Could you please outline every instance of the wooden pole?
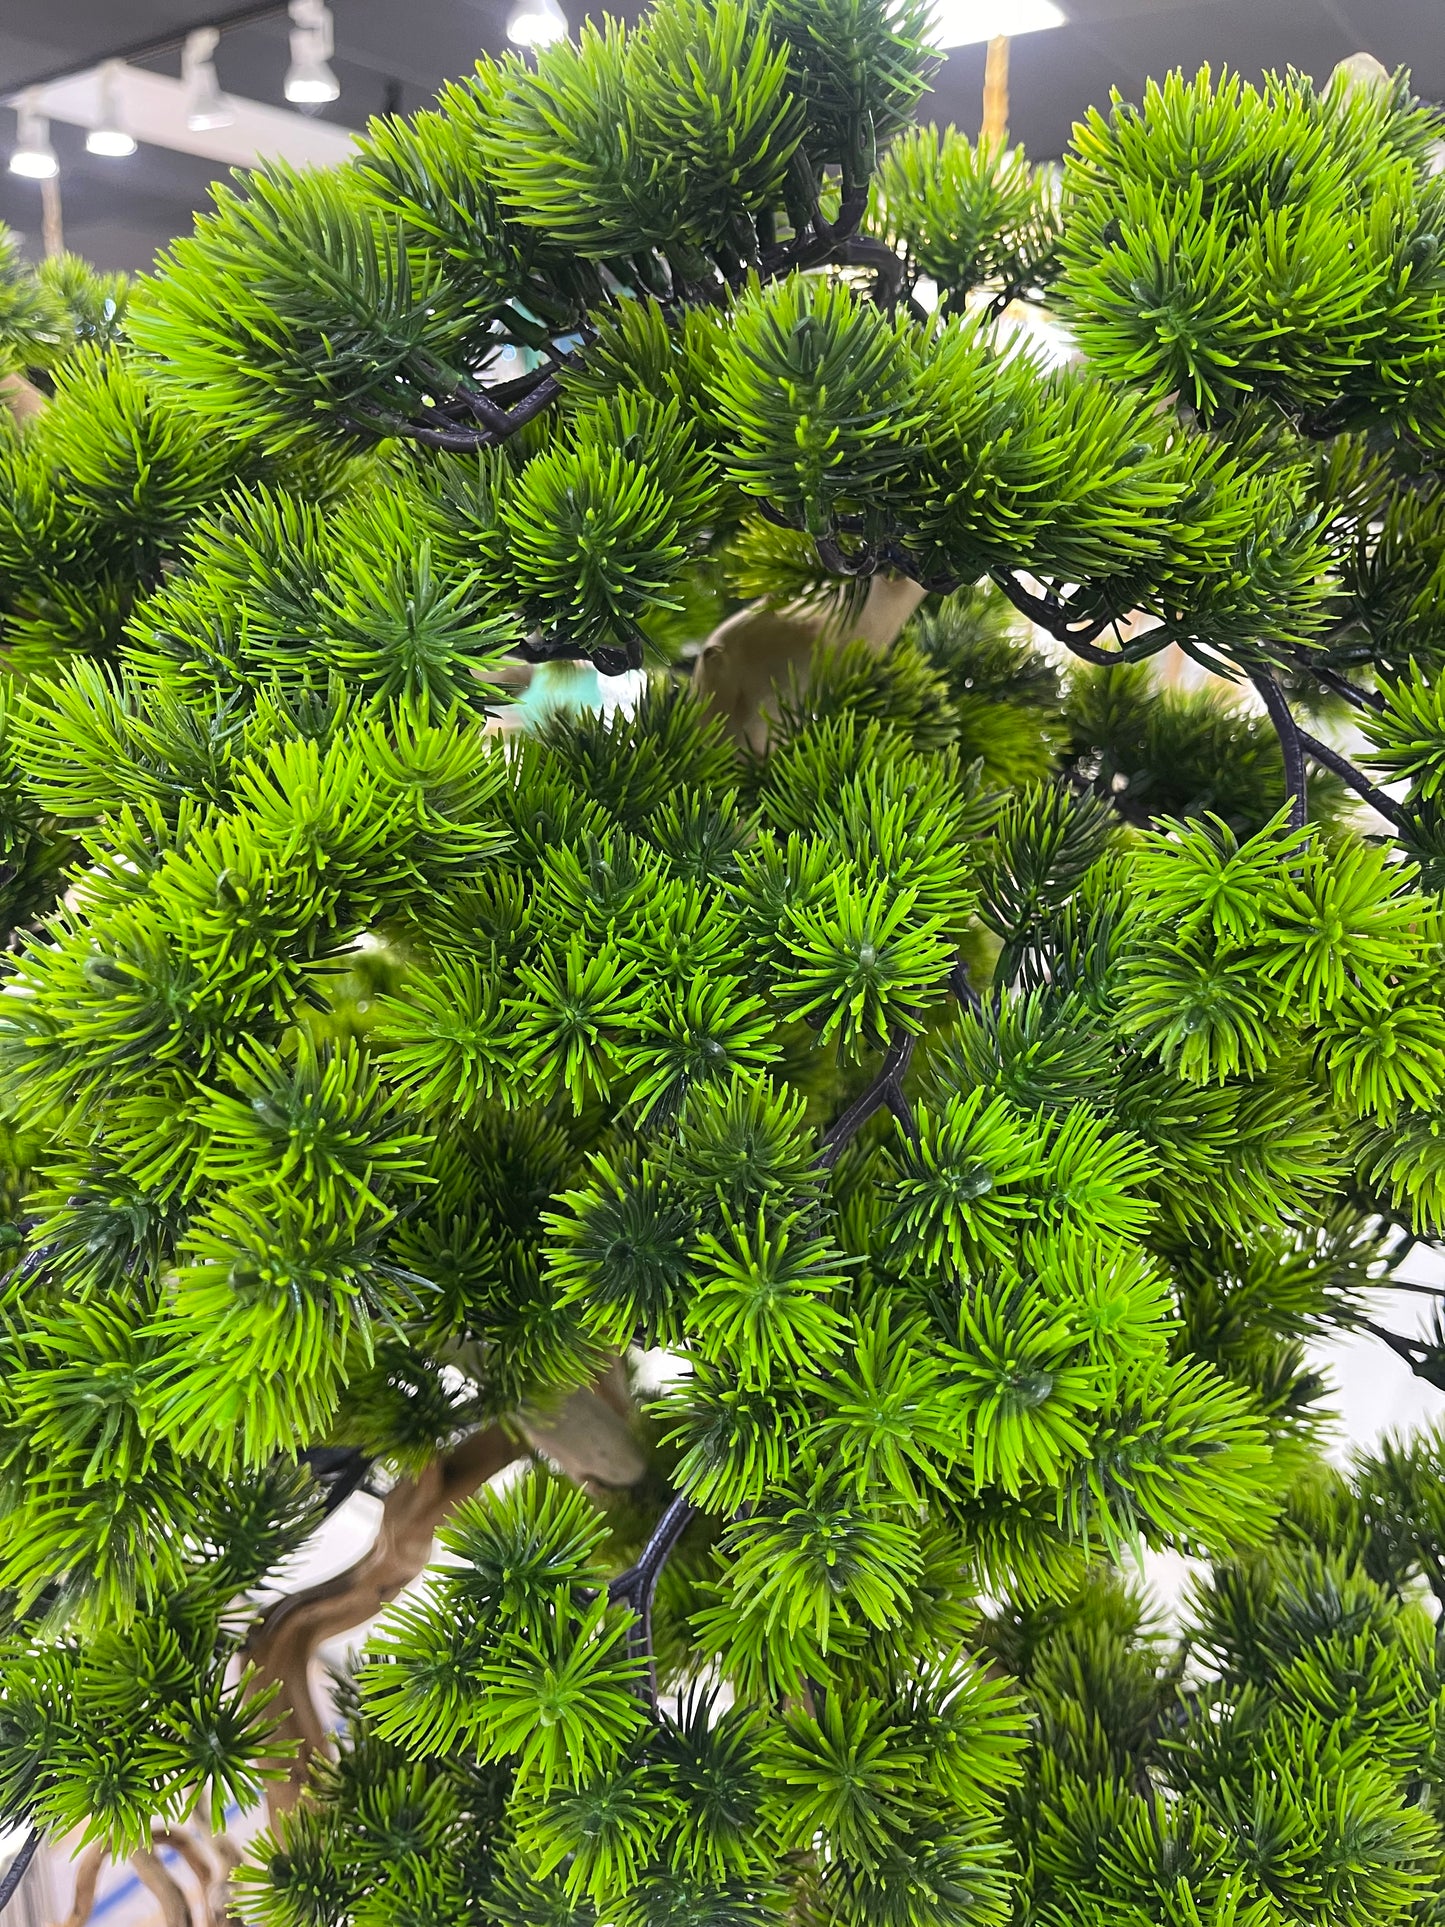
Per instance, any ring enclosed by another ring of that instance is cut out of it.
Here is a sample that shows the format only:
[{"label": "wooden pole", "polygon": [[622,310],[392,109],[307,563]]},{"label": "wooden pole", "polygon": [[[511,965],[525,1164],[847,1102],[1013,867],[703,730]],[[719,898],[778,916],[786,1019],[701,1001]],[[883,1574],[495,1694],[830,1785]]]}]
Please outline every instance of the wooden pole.
[{"label": "wooden pole", "polygon": [[43,242],[46,256],[53,259],[64,252],[61,194],[58,177],[52,176],[41,181]]},{"label": "wooden pole", "polygon": [[1009,107],[1008,91],[1009,43],[1007,36],[995,36],[987,45],[983,95],[983,107],[980,144],[1002,145],[1006,139]]}]

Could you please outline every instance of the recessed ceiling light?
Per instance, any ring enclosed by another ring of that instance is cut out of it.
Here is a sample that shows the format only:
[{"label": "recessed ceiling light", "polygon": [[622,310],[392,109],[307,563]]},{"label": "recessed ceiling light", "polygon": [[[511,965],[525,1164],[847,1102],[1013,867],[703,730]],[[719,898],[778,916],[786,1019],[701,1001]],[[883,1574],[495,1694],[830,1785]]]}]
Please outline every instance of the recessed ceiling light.
[{"label": "recessed ceiling light", "polygon": [[520,0],[509,16],[506,26],[507,37],[516,45],[527,47],[544,47],[567,36],[568,21],[557,0]]},{"label": "recessed ceiling light", "polygon": [[290,64],[284,82],[285,99],[295,104],[320,105],[336,100],[340,93],[340,84],[329,62],[334,50],[333,22],[330,8],[321,0],[290,0],[289,10],[292,26],[290,37]]},{"label": "recessed ceiling light", "polygon": [[43,180],[54,178],[59,173],[59,162],[50,140],[48,120],[40,111],[34,98],[23,101],[18,111],[17,144],[9,159],[9,171],[24,178]]},{"label": "recessed ceiling light", "polygon": [[99,121],[87,134],[85,143],[87,151],[96,155],[113,158],[125,158],[135,153],[138,143],[123,124],[120,112],[120,63],[108,62],[101,68],[99,78]]},{"label": "recessed ceiling light", "polygon": [[945,49],[1054,28],[1065,24],[1067,18],[1054,0],[937,0],[933,15],[932,45]]},{"label": "recessed ceiling light", "polygon": [[236,112],[220,87],[213,58],[221,36],[216,28],[201,28],[192,31],[185,40],[182,55],[182,80],[186,88],[186,110],[187,126],[191,132],[213,131],[233,124]]}]

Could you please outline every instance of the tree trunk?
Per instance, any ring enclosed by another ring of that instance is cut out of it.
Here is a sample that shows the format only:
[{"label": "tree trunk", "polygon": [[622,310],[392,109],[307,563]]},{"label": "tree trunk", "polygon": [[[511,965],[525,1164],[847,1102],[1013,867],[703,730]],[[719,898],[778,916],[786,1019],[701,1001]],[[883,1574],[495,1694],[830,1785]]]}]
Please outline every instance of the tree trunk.
[{"label": "tree trunk", "polygon": [[518,1445],[496,1425],[471,1435],[416,1478],[400,1481],[384,1499],[381,1525],[370,1549],[345,1572],[276,1601],[249,1641],[246,1656],[256,1668],[259,1682],[281,1681],[284,1716],[277,1736],[297,1743],[297,1755],[286,1763],[286,1779],[274,1783],[267,1796],[271,1814],[290,1809],[299,1799],[312,1755],[327,1748],[327,1730],[311,1689],[310,1666],[317,1649],[324,1641],[371,1619],[423,1570],[431,1556],[434,1533],[460,1502],[519,1457]]},{"label": "tree trunk", "polygon": [[184,1893],[155,1852],[141,1848],[131,1855],[131,1863],[138,1877],[159,1902],[165,1927],[193,1927],[191,1912]]},{"label": "tree trunk", "polygon": [[94,1905],[99,1875],[107,1856],[103,1843],[95,1840],[84,1848],[74,1862],[74,1895],[70,1912],[59,1927],[86,1927]]},{"label": "tree trunk", "polygon": [[695,669],[695,685],[707,696],[734,736],[760,754],[767,744],[768,709],[775,690],[786,686],[791,674],[805,680],[815,645],[862,639],[880,653],[892,644],[927,592],[908,578],[879,574],[871,579],[865,604],[852,619],[830,609],[771,608],[758,602],[730,617],[715,630],[700,650]]}]

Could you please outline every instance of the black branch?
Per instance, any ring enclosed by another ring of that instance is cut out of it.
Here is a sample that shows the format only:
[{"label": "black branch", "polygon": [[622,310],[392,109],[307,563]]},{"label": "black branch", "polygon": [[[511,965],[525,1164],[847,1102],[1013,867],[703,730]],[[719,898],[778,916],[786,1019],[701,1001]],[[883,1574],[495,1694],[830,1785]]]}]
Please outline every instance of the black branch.
[{"label": "black branch", "polygon": [[903,290],[906,271],[904,259],[884,242],[856,235],[837,246],[837,257],[840,265],[871,269],[874,275],[873,298],[878,305],[888,308],[896,304]]},{"label": "black branch", "polygon": [[1442,1358],[1439,1348],[1423,1340],[1407,1338],[1367,1319],[1361,1319],[1360,1327],[1384,1343],[1409,1366],[1413,1373],[1439,1389],[1445,1389],[1445,1362]]},{"label": "black branch", "polygon": [[[509,408],[483,390],[467,389],[450,398],[446,409],[436,411],[439,419],[426,422],[384,414],[380,411],[362,410],[363,422],[356,424],[373,434],[398,437],[449,452],[470,453],[503,444],[553,403],[563,391],[555,373],[545,373]],[[457,410],[473,417],[480,424],[474,428],[451,418]]]},{"label": "black branch", "polygon": [[356,1447],[314,1446],[303,1449],[298,1456],[301,1463],[308,1466],[320,1489],[322,1497],[322,1517],[328,1517],[365,1484],[375,1462]]},{"label": "black branch", "polygon": [[[355,411],[365,419],[350,425],[378,434],[395,436],[449,452],[475,452],[504,444],[559,399],[563,392],[560,376],[564,366],[577,364],[579,352],[552,345],[546,366],[490,391],[468,385],[447,396],[438,409],[424,411],[431,419],[402,418],[365,405]],[[807,227],[784,245],[761,249],[757,257],[764,279],[773,280],[798,269],[834,262],[872,268],[877,296],[885,305],[898,297],[905,266],[887,245],[857,235],[868,206],[868,191],[856,188],[845,197],[836,218],[830,223],[815,206]],[[715,301],[725,294],[727,285],[741,285],[746,274],[742,269],[714,285],[674,293],[668,307]],[[571,333],[584,347],[597,336],[595,328],[580,326]],[[475,428],[456,418],[463,414],[475,419]]]},{"label": "black branch", "polygon": [[629,1634],[629,1649],[633,1657],[645,1659],[647,1667],[646,1686],[650,1704],[656,1706],[657,1688],[652,1633],[652,1611],[658,1582],[670,1556],[696,1513],[691,1501],[679,1493],[670,1501],[634,1564],[608,1585],[608,1600],[629,1606],[636,1617]]},{"label": "black branch", "polygon": [[830,223],[815,206],[807,227],[786,243],[761,252],[760,263],[765,279],[778,278],[797,269],[820,266],[840,256],[856,234],[867,210],[868,188],[854,188],[844,199],[834,220]]},{"label": "black branch", "polygon": [[1329,666],[1312,660],[1308,651],[1297,648],[1290,653],[1297,667],[1357,709],[1369,708],[1379,712],[1387,708],[1385,698],[1376,691],[1362,688]]},{"label": "black branch", "polygon": [[0,1914],[16,1893],[32,1861],[41,1841],[41,1834],[38,1828],[33,1827],[0,1880]]},{"label": "black branch", "polygon": [[993,581],[1016,607],[1082,659],[1096,666],[1111,667],[1131,660],[1130,652],[1122,646],[1111,650],[1095,647],[1096,639],[1120,620],[1116,614],[1107,614],[1076,623],[1065,603],[1051,595],[1039,596],[1025,588],[1009,570],[998,569],[990,572]]},{"label": "black branch", "polygon": [[1262,699],[1279,741],[1283,759],[1286,791],[1290,803],[1289,824],[1291,829],[1300,829],[1306,824],[1308,811],[1307,778],[1303,739],[1284,694],[1275,678],[1267,672],[1260,672],[1250,678]]},{"label": "black branch", "polygon": [[562,393],[562,385],[555,374],[549,373],[509,408],[482,390],[468,390],[459,398],[483,425],[484,433],[492,443],[504,442],[546,409]]},{"label": "black branch", "polygon": [[911,1032],[895,1032],[878,1074],[834,1122],[821,1142],[819,1162],[826,1169],[831,1168],[847,1144],[877,1110],[887,1106],[908,1129],[913,1121],[902,1091],[902,1081],[917,1041]]},{"label": "black branch", "polygon": [[[636,1617],[629,1634],[629,1652],[647,1663],[645,1685],[650,1705],[656,1707],[657,1691],[652,1632],[652,1611],[658,1582],[671,1554],[697,1512],[689,1499],[677,1494],[662,1514],[636,1561],[607,1587],[610,1602],[628,1605]],[[911,1032],[895,1032],[877,1076],[835,1121],[821,1143],[819,1164],[830,1169],[847,1143],[879,1108],[888,1107],[910,1135],[916,1127],[901,1085],[917,1041]],[[978,1004],[961,957],[949,977],[950,988],[966,1003]]]},{"label": "black branch", "polygon": [[949,988],[962,1007],[975,1015],[983,1010],[983,1002],[971,980],[965,959],[961,953],[956,959],[949,978]]},{"label": "black branch", "polygon": [[644,639],[639,631],[637,636],[624,643],[583,645],[563,638],[533,637],[518,644],[513,652],[522,660],[533,664],[556,661],[573,660],[590,662],[603,676],[614,676],[642,667],[644,660]]},{"label": "black branch", "polygon": [[1335,774],[1366,801],[1402,834],[1411,834],[1415,826],[1409,812],[1377,786],[1341,754],[1302,729],[1297,733],[1304,753],[1312,760]]}]

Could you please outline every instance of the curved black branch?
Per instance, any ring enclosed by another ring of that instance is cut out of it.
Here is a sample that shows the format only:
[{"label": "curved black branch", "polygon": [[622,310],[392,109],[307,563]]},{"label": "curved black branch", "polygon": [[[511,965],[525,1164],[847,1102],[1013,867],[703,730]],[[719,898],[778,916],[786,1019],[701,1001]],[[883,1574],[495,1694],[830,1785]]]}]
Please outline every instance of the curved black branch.
[{"label": "curved black branch", "polygon": [[874,271],[873,299],[880,306],[891,307],[898,301],[903,289],[906,271],[904,260],[886,242],[855,235],[841,244],[837,253],[840,265],[870,268]]},{"label": "curved black branch", "polygon": [[837,540],[819,535],[815,540],[814,546],[824,567],[842,580],[850,581],[869,577],[876,572],[877,558],[868,548],[863,548],[853,555],[846,555]]},{"label": "curved black branch", "polygon": [[496,444],[509,438],[550,405],[563,392],[556,374],[547,373],[511,407],[504,407],[483,390],[468,390],[459,398],[484,426],[489,444]]},{"label": "curved black branch", "polygon": [[[490,401],[508,408],[513,404],[531,395],[540,384],[557,373],[556,358],[546,366],[534,367],[521,375],[487,385],[484,392]],[[459,396],[454,404],[457,409],[466,410],[468,403],[465,396]],[[569,364],[572,358],[570,354],[560,358]],[[478,391],[468,389],[465,394],[468,396]]]},{"label": "curved black branch", "polygon": [[912,1106],[899,1085],[890,1086],[886,1101],[893,1116],[911,1143],[916,1147],[918,1139],[918,1129]]},{"label": "curved black branch", "polygon": [[1414,827],[1410,814],[1383,791],[1373,784],[1341,754],[1303,730],[1298,730],[1298,736],[1302,749],[1309,758],[1334,773],[1384,817],[1402,834],[1410,834]]},{"label": "curved black branch", "polygon": [[1355,707],[1382,711],[1387,707],[1385,698],[1376,691],[1361,688],[1328,666],[1312,661],[1307,650],[1298,649],[1291,651],[1292,659],[1298,667]]},{"label": "curved black branch", "polygon": [[960,1004],[971,1013],[979,1013],[983,1007],[982,999],[971,981],[965,959],[961,953],[956,959],[949,978],[949,988]]},{"label": "curved black branch", "polygon": [[867,186],[854,189],[844,197],[836,219],[830,223],[815,209],[808,228],[783,245],[762,251],[760,262],[765,278],[781,277],[795,269],[822,265],[839,254],[846,244],[852,241],[867,209],[869,195]]},{"label": "curved black branch", "polygon": [[1422,1340],[1409,1339],[1367,1319],[1361,1319],[1360,1327],[1384,1343],[1409,1366],[1413,1373],[1439,1389],[1445,1389],[1445,1374],[1441,1373],[1438,1349]]},{"label": "curved black branch", "polygon": [[819,1162],[825,1169],[831,1168],[849,1141],[878,1109],[887,1106],[907,1127],[911,1127],[911,1115],[902,1092],[902,1080],[912,1055],[916,1040],[912,1032],[894,1033],[880,1070],[871,1083],[835,1121],[826,1134],[820,1148]]},{"label": "curved black branch", "polygon": [[564,640],[528,639],[516,645],[514,653],[524,661],[534,664],[556,661],[573,660],[590,662],[602,675],[614,676],[643,666],[643,639],[639,636],[625,644],[612,645],[602,644],[583,645]]},{"label": "curved black branch", "polygon": [[[1075,624],[1066,604],[1051,596],[1039,596],[1024,588],[1008,570],[991,570],[990,577],[1017,608],[1083,660],[1101,668],[1131,663],[1157,651],[1165,639],[1157,628],[1138,639],[1138,648],[1125,645],[1107,650],[1094,646],[1094,640],[1119,622],[1118,614],[1106,614]],[[864,545],[846,555],[834,535],[813,538],[820,563],[833,575],[848,581],[870,576],[881,567],[917,582],[927,593],[945,595],[960,589],[971,578],[950,574],[930,574],[900,542],[888,539],[875,547]],[[771,525],[797,532],[801,530],[801,520],[782,511],[764,497],[755,498],[756,512]],[[834,528],[845,527],[841,517]]]},{"label": "curved black branch", "polygon": [[673,1498],[661,1516],[635,1562],[607,1588],[612,1601],[625,1601],[639,1610],[642,1602],[651,1598],[663,1568],[695,1512],[693,1504],[681,1493]]},{"label": "curved black branch", "polygon": [[301,1463],[308,1465],[322,1492],[322,1517],[329,1517],[355,1492],[363,1487],[374,1462],[357,1447],[308,1447],[298,1454]]},{"label": "curved black branch", "polygon": [[474,416],[481,426],[472,429],[459,423],[446,425],[368,414],[375,433],[396,436],[450,452],[469,453],[502,444],[548,407],[562,393],[560,381],[551,373],[545,375],[509,409],[481,390],[466,390],[452,398],[452,405]]},{"label": "curved black branch", "polygon": [[[474,452],[505,443],[561,396],[560,366],[572,364],[576,354],[554,345],[549,354],[550,366],[490,390],[467,386],[448,396],[429,421],[402,418],[368,406],[361,409],[373,432],[395,436],[450,452]],[[830,223],[815,209],[807,229],[784,246],[763,250],[758,258],[765,278],[772,279],[798,269],[836,261],[873,268],[877,298],[886,305],[897,299],[905,269],[892,248],[857,234],[869,202],[865,186],[846,194],[836,219]],[[726,290],[720,286],[694,291],[697,300],[714,300]],[[475,429],[451,418],[455,412],[469,414],[481,425]],[[576,331],[585,343],[595,338],[596,329],[582,327]],[[729,278],[736,285],[744,278],[741,270]]]},{"label": "curved black branch", "polygon": [[1272,675],[1266,671],[1252,675],[1251,680],[1262,699],[1279,740],[1284,766],[1286,792],[1290,802],[1289,825],[1291,829],[1303,828],[1307,820],[1308,804],[1304,741],[1283,692]]},{"label": "curved black branch", "polygon": [[356,433],[371,437],[397,437],[451,452],[474,452],[491,444],[492,438],[487,430],[458,427],[444,427],[414,422],[367,409],[359,409],[354,413],[341,415],[344,425]]},{"label": "curved black branch", "polygon": [[1067,610],[1054,598],[1037,596],[1023,587],[1009,570],[1002,569],[990,570],[990,577],[1020,612],[1028,616],[1084,660],[1096,666],[1106,667],[1115,666],[1131,660],[1124,648],[1105,650],[1094,646],[1095,639],[1111,627],[1119,618],[1114,615],[1098,617],[1076,627],[1070,624]]},{"label": "curved black branch", "polygon": [[32,1861],[41,1841],[41,1831],[37,1828],[32,1828],[26,1839],[20,1847],[0,1881],[0,1913],[6,1907],[17,1891]]},{"label": "curved black branch", "polygon": [[608,1601],[627,1604],[637,1617],[629,1633],[629,1650],[633,1657],[645,1658],[647,1665],[646,1681],[650,1703],[655,1706],[657,1694],[652,1635],[652,1609],[659,1577],[676,1546],[695,1514],[695,1507],[681,1493],[672,1499],[633,1565],[608,1585]]}]

